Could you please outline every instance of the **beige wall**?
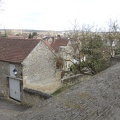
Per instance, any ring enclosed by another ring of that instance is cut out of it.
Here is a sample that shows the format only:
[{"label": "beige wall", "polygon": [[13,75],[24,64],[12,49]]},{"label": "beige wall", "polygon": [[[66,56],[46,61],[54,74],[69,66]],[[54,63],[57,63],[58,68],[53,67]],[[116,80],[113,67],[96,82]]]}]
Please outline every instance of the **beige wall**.
[{"label": "beige wall", "polygon": [[43,41],[40,41],[40,42],[34,49],[27,57],[23,62],[23,88],[28,88],[50,94],[57,90],[60,86],[61,85],[60,80],[60,71],[58,70],[56,70],[55,61],[55,56],[51,51],[45,44]]}]

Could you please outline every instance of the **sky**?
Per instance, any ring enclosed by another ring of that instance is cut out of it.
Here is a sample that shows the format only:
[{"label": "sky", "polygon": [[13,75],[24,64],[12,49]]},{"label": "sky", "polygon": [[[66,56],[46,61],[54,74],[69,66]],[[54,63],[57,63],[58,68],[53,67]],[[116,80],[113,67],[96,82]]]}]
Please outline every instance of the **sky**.
[{"label": "sky", "polygon": [[1,7],[5,10],[2,12],[0,12],[0,28],[11,29],[26,29],[45,30],[67,30],[71,29],[74,24],[75,20],[79,23],[79,25],[87,24],[92,25],[97,25],[100,27],[104,27],[106,26],[108,21],[111,19],[115,20],[116,19],[120,19],[120,0],[2,0],[2,5]]}]

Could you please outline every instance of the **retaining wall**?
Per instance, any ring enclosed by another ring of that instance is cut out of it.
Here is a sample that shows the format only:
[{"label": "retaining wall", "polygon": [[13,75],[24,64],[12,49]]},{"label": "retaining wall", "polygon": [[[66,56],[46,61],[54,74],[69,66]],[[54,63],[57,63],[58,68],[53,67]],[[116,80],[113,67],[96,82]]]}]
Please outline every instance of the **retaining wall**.
[{"label": "retaining wall", "polygon": [[91,78],[91,76],[89,75],[79,74],[75,74],[77,75],[71,75],[73,76],[66,77],[62,79],[61,80],[62,85],[68,85],[77,83],[83,81],[81,80],[86,80]]}]

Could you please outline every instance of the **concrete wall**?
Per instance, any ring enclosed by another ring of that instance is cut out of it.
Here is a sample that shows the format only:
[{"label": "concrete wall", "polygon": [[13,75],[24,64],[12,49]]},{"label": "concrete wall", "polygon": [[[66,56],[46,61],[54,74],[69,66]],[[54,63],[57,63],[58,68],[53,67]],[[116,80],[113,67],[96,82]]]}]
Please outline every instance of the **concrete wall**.
[{"label": "concrete wall", "polygon": [[23,66],[23,88],[28,88],[50,94],[57,90],[61,85],[60,80],[60,73],[62,73],[58,70],[56,70],[55,61],[55,56],[52,52],[45,44],[43,41],[40,41],[40,42],[34,49],[27,57],[23,62],[22,64]]}]

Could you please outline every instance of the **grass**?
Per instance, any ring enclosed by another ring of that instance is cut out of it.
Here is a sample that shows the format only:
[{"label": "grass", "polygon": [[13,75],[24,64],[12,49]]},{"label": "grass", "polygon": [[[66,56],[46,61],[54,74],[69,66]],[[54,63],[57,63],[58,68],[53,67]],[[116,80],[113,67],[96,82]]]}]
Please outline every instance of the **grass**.
[{"label": "grass", "polygon": [[52,94],[54,96],[64,91],[74,85],[70,85],[68,86],[64,86],[60,88]]},{"label": "grass", "polygon": [[[53,93],[50,95],[54,96],[58,94],[63,92],[64,91],[77,84],[83,81],[83,80],[87,80],[91,78],[91,76],[86,76],[88,77],[83,78],[85,77],[81,78],[81,80],[76,82],[71,83],[67,82],[69,83],[67,85],[63,85],[63,86]],[[75,79],[75,81],[76,81],[76,80]]]}]

